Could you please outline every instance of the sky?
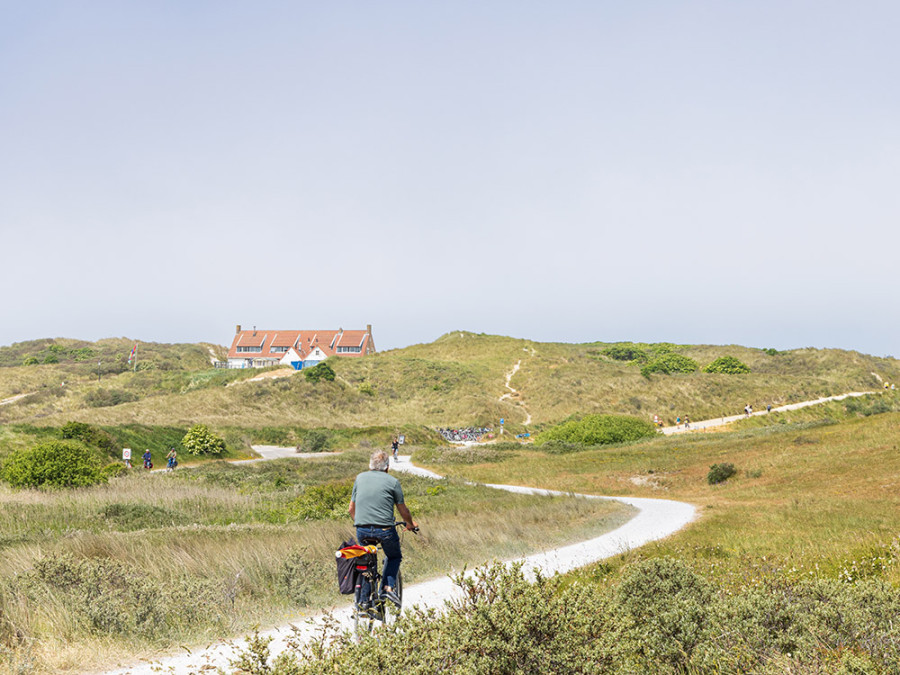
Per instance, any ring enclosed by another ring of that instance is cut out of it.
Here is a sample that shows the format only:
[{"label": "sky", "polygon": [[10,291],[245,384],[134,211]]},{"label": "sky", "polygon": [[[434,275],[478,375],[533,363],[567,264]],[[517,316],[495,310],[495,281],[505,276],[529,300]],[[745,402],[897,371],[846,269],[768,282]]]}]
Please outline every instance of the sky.
[{"label": "sky", "polygon": [[466,330],[546,341],[660,341],[769,347],[834,347],[900,357],[897,254],[900,243],[900,89],[897,85],[899,4],[892,2],[615,2],[609,1],[293,2],[69,2],[0,0],[0,285],[0,345],[48,337],[230,344],[236,324],[269,329],[363,328],[370,323],[379,350],[430,341],[451,330]]}]

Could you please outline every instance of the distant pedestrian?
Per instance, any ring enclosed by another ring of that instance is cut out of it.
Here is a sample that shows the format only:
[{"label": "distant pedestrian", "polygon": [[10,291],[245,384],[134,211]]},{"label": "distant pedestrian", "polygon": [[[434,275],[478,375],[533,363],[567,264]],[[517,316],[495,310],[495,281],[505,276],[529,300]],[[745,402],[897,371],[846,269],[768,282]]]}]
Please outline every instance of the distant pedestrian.
[{"label": "distant pedestrian", "polygon": [[678,416],[676,418],[676,427],[679,426],[680,426],[681,422],[681,418],[682,417]]},{"label": "distant pedestrian", "polygon": [[750,417],[752,413],[752,408],[750,404],[747,404],[744,409],[744,411],[747,417]]},{"label": "distant pedestrian", "polygon": [[770,404],[768,404],[766,409],[768,414],[769,412],[770,414],[772,407],[772,405]]},{"label": "distant pedestrian", "polygon": [[684,427],[685,429],[689,429],[690,428],[690,424],[689,417],[686,415],[685,414],[684,421]]},{"label": "distant pedestrian", "polygon": [[169,452],[166,456],[167,462],[167,471],[173,471],[177,466],[177,455],[176,451],[174,447],[172,447]]},{"label": "distant pedestrian", "polygon": [[391,445],[393,458],[396,462],[398,460],[399,444],[398,440],[395,436],[392,440]]}]

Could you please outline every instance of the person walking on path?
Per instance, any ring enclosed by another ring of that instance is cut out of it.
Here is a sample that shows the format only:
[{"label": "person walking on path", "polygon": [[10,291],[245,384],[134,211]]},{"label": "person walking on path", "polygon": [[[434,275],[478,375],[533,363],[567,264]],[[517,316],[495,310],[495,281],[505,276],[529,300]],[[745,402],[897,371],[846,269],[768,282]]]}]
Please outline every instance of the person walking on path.
[{"label": "person walking on path", "polygon": [[[357,538],[360,543],[367,539],[379,541],[385,554],[382,594],[399,606],[401,601],[394,591],[402,557],[400,542],[395,526],[394,507],[405,522],[406,529],[412,531],[418,529],[405,502],[399,479],[388,474],[391,459],[384,450],[376,450],[370,458],[369,471],[361,473],[355,478],[348,510],[356,525]],[[360,597],[368,597],[368,582],[363,578]]]},{"label": "person walking on path", "polygon": [[399,443],[398,438],[394,437],[391,442],[392,454],[395,461],[399,460],[398,459],[399,447]]}]

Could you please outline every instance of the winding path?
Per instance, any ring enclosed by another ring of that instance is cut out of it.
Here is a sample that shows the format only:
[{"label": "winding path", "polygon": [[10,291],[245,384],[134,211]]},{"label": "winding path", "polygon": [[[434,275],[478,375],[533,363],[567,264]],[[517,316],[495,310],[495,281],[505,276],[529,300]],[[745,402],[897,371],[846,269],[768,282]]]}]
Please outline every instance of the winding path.
[{"label": "winding path", "polygon": [[[718,427],[746,418],[746,413],[690,423],[688,428],[683,425],[664,427],[661,432],[668,435]],[[851,397],[858,397],[883,393],[879,391],[869,391],[867,392],[852,392],[840,395],[824,397],[818,399],[783,405],[778,407],[773,407],[770,412],[791,411],[832,401],[839,401]],[[765,410],[752,412],[752,416],[771,414]]]},{"label": "winding path", "polygon": [[[670,500],[582,495],[527,487],[503,485],[487,485],[494,488],[518,493],[554,496],[580,496],[586,498],[618,501],[635,507],[638,513],[625,524],[614,530],[586,541],[521,558],[511,562],[522,562],[526,571],[538,570],[544,575],[563,573],[666,537],[683,528],[696,517],[694,505]],[[148,675],[161,672],[182,673],[227,668],[239,652],[246,648],[246,640],[222,641],[195,652],[172,656],[111,671],[107,675]],[[347,606],[328,614],[320,613],[262,633],[263,637],[271,637],[270,651],[274,655],[288,648],[287,639],[308,640],[322,633],[328,616],[339,629],[352,630],[352,618],[348,600]],[[404,603],[425,608],[439,608],[460,591],[448,576],[405,587]],[[399,461],[392,461],[392,470],[441,480],[439,475],[411,464],[411,456],[401,456]]]}]

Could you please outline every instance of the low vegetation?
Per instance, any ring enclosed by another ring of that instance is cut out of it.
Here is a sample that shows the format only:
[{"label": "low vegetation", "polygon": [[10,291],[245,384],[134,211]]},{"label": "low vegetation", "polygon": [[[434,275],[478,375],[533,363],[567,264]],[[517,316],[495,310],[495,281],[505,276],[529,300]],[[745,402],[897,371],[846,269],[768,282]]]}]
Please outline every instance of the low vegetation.
[{"label": "low vegetation", "polygon": [[607,673],[614,674],[653,673],[896,673],[900,664],[900,630],[895,625],[900,608],[900,591],[874,579],[851,585],[823,579],[794,581],[773,575],[731,594],[695,572],[688,564],[669,558],[658,558],[629,565],[616,582],[605,586],[573,584],[540,577],[531,584],[519,568],[488,567],[456,580],[463,593],[439,615],[420,611],[409,612],[396,630],[384,630],[358,644],[348,635],[335,642],[317,641],[269,659],[267,641],[256,636],[237,664],[241,671],[274,675],[316,675],[323,672],[379,672],[388,662],[393,673]]},{"label": "low vegetation", "polygon": [[596,446],[635,441],[656,435],[656,429],[650,422],[633,417],[609,415],[587,415],[577,420],[571,420],[555,426],[540,434],[535,440],[536,445],[555,444],[589,446]]},{"label": "low vegetation", "polygon": [[[353,532],[346,510],[353,476],[367,465],[369,451],[348,451],[305,460],[288,459],[242,466],[210,461],[195,469],[155,474],[135,470],[104,484],[72,491],[13,490],[0,485],[0,669],[28,672],[82,670],[107,660],[126,661],[153,656],[156,649],[232,636],[254,626],[297,620],[298,613],[345,602],[335,589],[333,549]],[[629,519],[628,507],[571,498],[546,498],[508,494],[455,481],[440,481],[404,476],[402,480],[408,504],[422,528],[420,537],[405,537],[404,576],[412,582],[497,558],[507,558],[597,535]]]}]

